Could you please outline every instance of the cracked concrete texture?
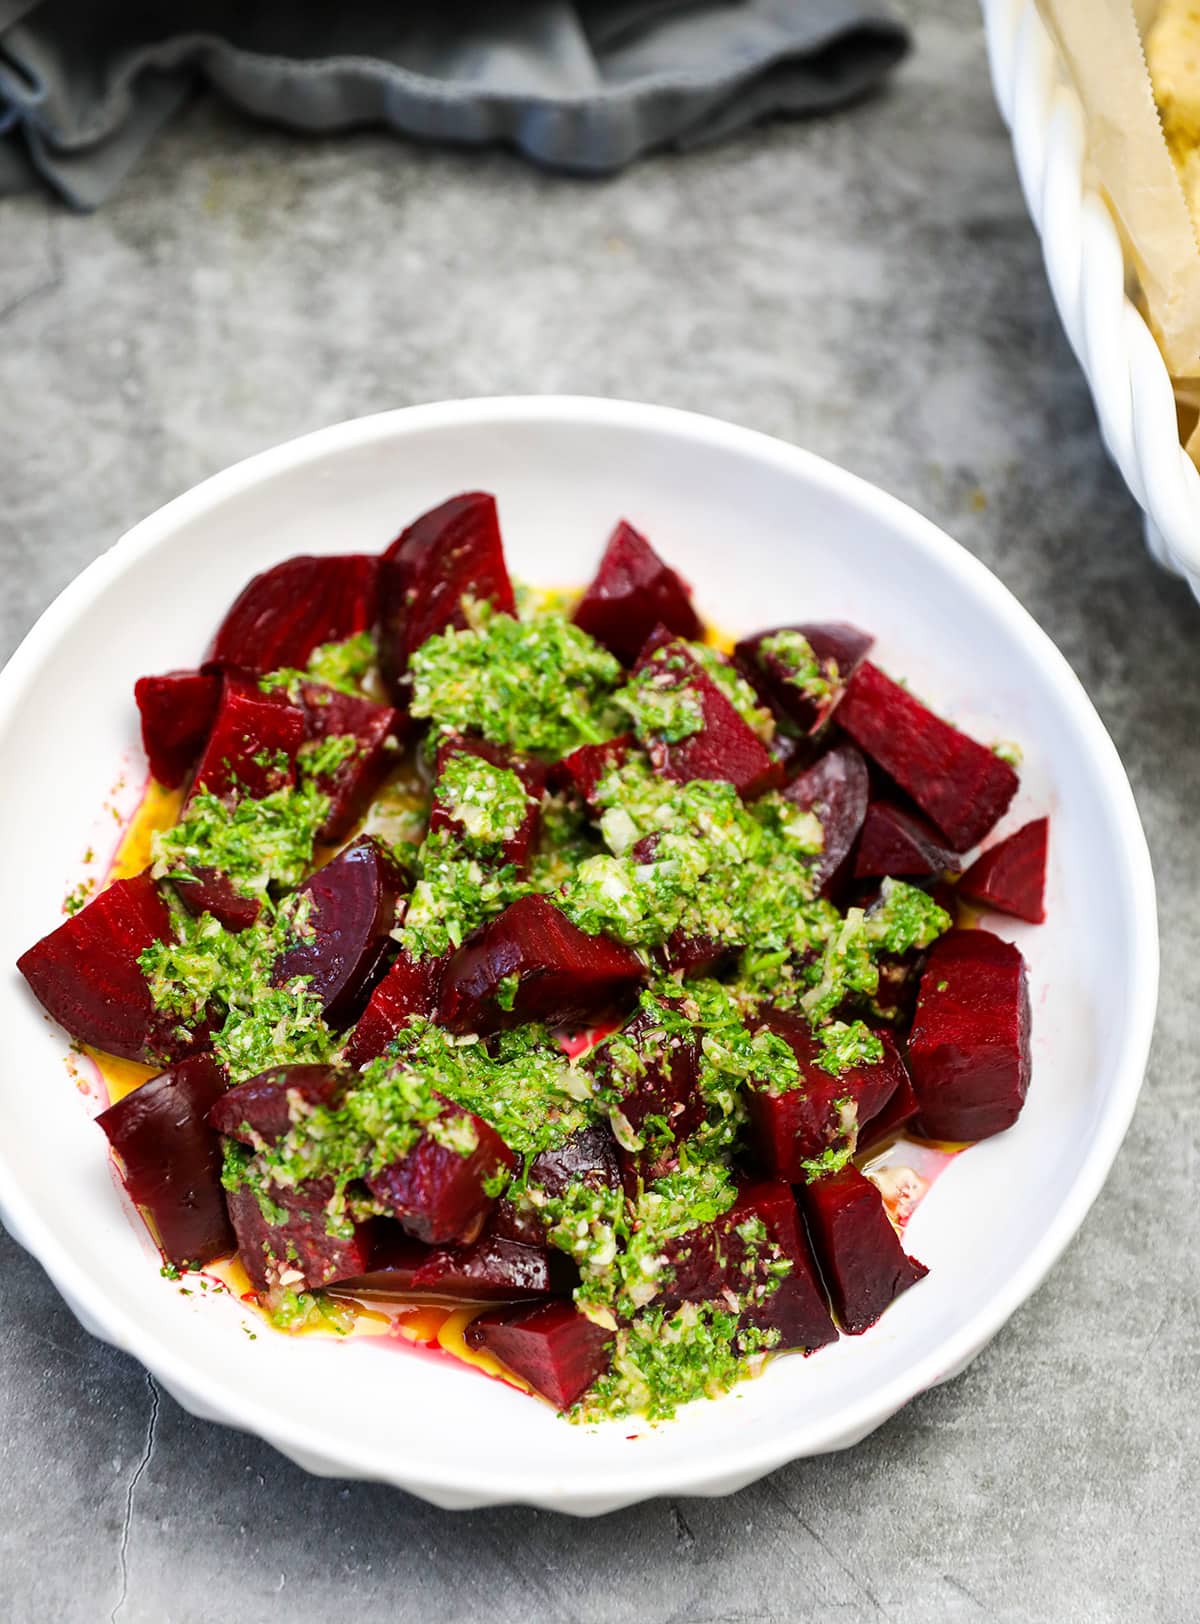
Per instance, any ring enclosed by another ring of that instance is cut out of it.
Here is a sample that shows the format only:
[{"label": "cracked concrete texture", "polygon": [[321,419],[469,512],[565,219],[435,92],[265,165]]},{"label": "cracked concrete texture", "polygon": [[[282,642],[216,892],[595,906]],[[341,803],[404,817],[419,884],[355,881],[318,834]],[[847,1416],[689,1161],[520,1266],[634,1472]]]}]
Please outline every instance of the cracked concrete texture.
[{"label": "cracked concrete texture", "polygon": [[1198,607],[1142,556],[1136,510],[1101,451],[1087,395],[1059,330],[986,80],[978,19],[954,0],[909,0],[919,48],[888,95],[832,120],[776,127],[703,154],[648,162],[608,185],[539,176],[511,159],[399,147],[380,136],[296,142],[197,106],[102,215],[76,219],[33,197],[0,203],[1,656],[73,574],[137,518],[223,464],[328,421],[409,401],[510,390],[618,393],[710,411],[807,445],[888,487],[943,524],[1010,584],[1072,660],[1123,753],[1150,835],[1162,899],[1164,1001],[1147,1090],[1111,1180],[1081,1234],[1048,1282],[961,1379],[922,1397],[852,1453],[790,1466],[730,1500],[661,1502],[586,1525],[519,1508],[451,1517],[381,1487],[312,1480],[260,1443],[190,1419],[128,1359],[83,1334],[34,1263],[0,1236],[0,1619],[5,1624],[197,1624],[284,1619],[608,1620],[1181,1621],[1195,1617],[1197,1557],[1197,1126],[1194,989],[1200,948]]}]

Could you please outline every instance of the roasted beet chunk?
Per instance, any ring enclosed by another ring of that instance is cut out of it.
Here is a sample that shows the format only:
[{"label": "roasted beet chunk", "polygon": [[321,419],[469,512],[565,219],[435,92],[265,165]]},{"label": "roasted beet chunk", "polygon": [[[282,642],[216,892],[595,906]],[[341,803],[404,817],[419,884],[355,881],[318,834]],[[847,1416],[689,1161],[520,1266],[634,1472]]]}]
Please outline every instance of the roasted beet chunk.
[{"label": "roasted beet chunk", "polygon": [[701,637],[702,626],[691,604],[691,593],[678,574],[664,563],[644,537],[623,520],[610,537],[596,575],[575,611],[574,622],[628,666],[634,661],[650,633],[660,623],[677,636],[689,639]]},{"label": "roasted beet chunk", "polygon": [[858,1145],[860,1150],[869,1149],[898,1135],[918,1115],[919,1103],[906,1067],[893,1095],[876,1115],[863,1123],[859,1130]]},{"label": "roasted beet chunk", "polygon": [[963,895],[973,901],[1032,923],[1041,923],[1045,919],[1044,892],[1048,838],[1048,818],[1041,818],[1031,822],[984,852],[962,877],[959,888]]},{"label": "roasted beet chunk", "polygon": [[706,1103],[697,1083],[701,1053],[699,1040],[665,1031],[662,1018],[655,1010],[639,1010],[611,1043],[600,1044],[584,1063],[605,1098],[620,1093],[612,1120],[623,1128],[617,1154],[627,1192],[634,1194],[640,1179],[650,1183],[679,1166],[678,1147],[697,1131],[706,1118]]},{"label": "roasted beet chunk", "polygon": [[273,1223],[265,1216],[252,1189],[245,1185],[226,1194],[228,1208],[237,1239],[239,1257],[256,1291],[265,1292],[279,1288],[316,1289],[364,1273],[369,1265],[371,1224],[354,1224],[350,1235],[333,1235],[328,1231],[326,1207],[335,1193],[335,1180],[323,1176],[289,1188],[272,1185],[269,1192]]},{"label": "roasted beet chunk", "polygon": [[854,878],[927,876],[958,867],[961,859],[944,845],[935,829],[920,816],[890,802],[873,800],[868,807],[854,863]]},{"label": "roasted beet chunk", "polygon": [[398,1231],[388,1230],[386,1240],[375,1239],[368,1272],[358,1279],[346,1282],[343,1288],[351,1295],[438,1299],[456,1302],[512,1302],[546,1297],[562,1289],[570,1290],[572,1270],[568,1260],[544,1246],[526,1244],[488,1234],[471,1246],[430,1248]]},{"label": "roasted beet chunk", "polygon": [[846,875],[849,857],[864,822],[869,800],[869,772],[863,756],[851,743],[841,743],[830,750],[788,784],[781,793],[785,799],[804,810],[814,812],[821,824],[824,838],[822,849],[814,863],[814,878],[820,893],[827,896],[837,891]]},{"label": "roasted beet chunk", "polygon": [[852,1150],[856,1142],[858,1125],[877,1115],[904,1078],[904,1063],[889,1035],[877,1034],[884,1053],[881,1061],[847,1065],[836,1076],[819,1064],[826,1050],[803,1019],[784,1012],[768,1011],[762,1023],[790,1043],[801,1068],[797,1086],[777,1093],[751,1087],[746,1098],[750,1127],[750,1142],[755,1161],[771,1175],[797,1184],[809,1175],[805,1164],[817,1161],[827,1150]]},{"label": "roasted beet chunk", "polygon": [[641,961],[633,951],[604,936],[590,936],[576,928],[557,907],[542,895],[529,895],[514,902],[451,957],[442,980],[438,1014],[440,1022],[455,1031],[491,1032],[504,1025],[536,1020],[566,1025],[584,1023],[587,1018],[620,1005],[631,996],[646,973]]},{"label": "roasted beet chunk", "polygon": [[360,1010],[393,945],[390,934],[396,922],[397,902],[408,878],[380,841],[371,836],[361,836],[302,884],[297,894],[312,901],[297,944],[275,962],[274,983],[281,986],[296,976],[311,976],[308,990],[321,998],[325,1017],[335,1025],[348,1023]]},{"label": "roasted beet chunk", "polygon": [[847,623],[833,622],[780,627],[740,641],[734,649],[735,664],[771,709],[803,734],[812,734],[822,727],[836,708],[848,683],[874,643],[874,637]]},{"label": "roasted beet chunk", "polygon": [[410,1153],[367,1179],[372,1194],[398,1219],[409,1234],[428,1245],[468,1244],[477,1238],[495,1201],[485,1188],[499,1173],[513,1170],[517,1159],[492,1127],[471,1113],[447,1102],[434,1131],[426,1129]]},{"label": "roasted beet chunk", "polygon": [[632,734],[625,734],[606,742],[582,746],[566,756],[550,770],[554,785],[573,791],[590,811],[597,811],[596,794],[599,785],[609,772],[621,765],[634,742]]},{"label": "roasted beet chunk", "polygon": [[407,951],[401,950],[380,982],[374,987],[367,1005],[350,1034],[345,1051],[346,1064],[356,1069],[380,1055],[413,1016],[431,1017],[436,1009],[442,972],[446,961],[444,957],[413,958]]},{"label": "roasted beet chunk", "polygon": [[232,675],[226,675],[214,721],[194,777],[191,794],[201,789],[219,797],[241,793],[257,799],[294,782],[296,757],[305,735],[304,713],[277,695],[263,693],[256,684]]},{"label": "roasted beet chunk", "polygon": [[909,1068],[920,1105],[919,1130],[928,1137],[951,1141],[977,1141],[1005,1130],[1018,1120],[1030,1079],[1030,1007],[1025,964],[1018,949],[984,930],[953,931],[933,946],[922,978],[908,1048]]},{"label": "roasted beet chunk", "polygon": [[849,1334],[859,1334],[874,1324],[893,1300],[928,1273],[927,1267],[905,1254],[877,1187],[851,1164],[804,1187],[803,1200],[814,1247],[842,1329]]},{"label": "roasted beet chunk", "polygon": [[302,670],[317,647],[372,629],[377,617],[376,579],[379,561],[368,555],[315,556],[300,555],[287,560],[254,577],[231,606],[211,645],[207,661],[259,675],[285,667]]},{"label": "roasted beet chunk", "polygon": [[208,913],[228,931],[236,933],[248,928],[256,922],[261,911],[261,900],[238,891],[228,876],[213,868],[201,867],[185,872],[171,872],[169,877],[182,904],[195,917]]},{"label": "roasted beet chunk", "polygon": [[199,1046],[200,1036],[185,1029],[177,1018],[155,1008],[138,956],[156,941],[171,941],[173,934],[168,908],[148,870],[132,878],[115,881],[75,915],[28,950],[16,963],[43,1007],[75,1038],[112,1054],[151,1064],[182,1058]]},{"label": "roasted beet chunk", "polygon": [[293,1124],[293,1111],[303,1113],[319,1106],[336,1109],[347,1086],[345,1073],[317,1064],[276,1066],[229,1090],[212,1106],[209,1116],[210,1125],[222,1134],[254,1146],[260,1143],[272,1144],[285,1135]]},{"label": "roasted beet chunk", "polygon": [[[616,1142],[605,1124],[593,1124],[569,1136],[562,1144],[539,1153],[530,1164],[525,1182],[552,1199],[562,1197],[570,1187],[615,1188],[622,1182]],[[509,1199],[501,1199],[491,1220],[490,1231],[497,1236],[534,1245],[542,1243],[545,1233],[543,1223],[536,1213],[522,1209]]]},{"label": "roasted beet chunk", "polygon": [[317,841],[332,844],[344,839],[365,812],[391,761],[389,740],[403,729],[402,713],[393,708],[311,681],[299,686],[299,701],[305,717],[306,741],[318,745],[330,739],[352,739],[355,745],[328,771],[314,776],[315,786],[330,799],[328,817],[317,832]]},{"label": "roasted beet chunk", "polygon": [[131,1199],[144,1210],[165,1258],[174,1265],[202,1265],[234,1251],[234,1236],[229,1223],[221,1181],[222,1152],[219,1138],[206,1121],[210,1109],[225,1089],[224,1073],[210,1057],[202,1054],[183,1061],[149,1081],[101,1113],[97,1120],[122,1163],[124,1183]]},{"label": "roasted beet chunk", "polygon": [[522,1309],[489,1311],[471,1321],[464,1336],[469,1347],[486,1350],[560,1410],[567,1410],[607,1368],[610,1362],[612,1333],[596,1325],[568,1302],[555,1302]]},{"label": "roasted beet chunk", "polygon": [[541,798],[547,784],[548,768],[543,764],[481,739],[452,734],[439,743],[436,757],[434,794],[429,823],[430,832],[446,828],[467,841],[474,833],[473,816],[486,817],[486,808],[470,804],[455,809],[445,798],[446,771],[457,757],[473,757],[494,767],[513,772],[523,785],[528,799],[524,817],[510,838],[500,844],[496,861],[514,864],[520,874],[525,873],[538,842]]},{"label": "roasted beet chunk", "polygon": [[135,685],[135,698],[140,715],[143,744],[154,779],[166,787],[175,788],[181,784],[197,758],[209,734],[217,707],[221,684],[218,675],[192,670],[177,670],[162,675],[139,678]]},{"label": "roasted beet chunk", "polygon": [[[734,1205],[723,1216],[668,1243],[666,1252],[671,1279],[657,1300],[670,1309],[684,1302],[728,1301],[730,1294],[742,1302],[741,1326],[779,1330],[778,1347],[814,1350],[836,1339],[837,1333],[831,1320],[810,1251],[800,1223],[794,1195],[788,1184],[769,1179],[744,1182]],[[776,1268],[781,1259],[791,1265],[781,1277]]]},{"label": "roasted beet chunk", "polygon": [[498,612],[514,613],[515,601],[505,561],[494,497],[475,491],[458,496],[421,516],[398,537],[380,561],[381,668],[395,699],[403,703],[402,680],[412,654],[432,635],[466,626],[463,598],[490,602]]},{"label": "roasted beet chunk", "polygon": [[[661,706],[670,723],[658,732],[649,726],[638,729],[655,770],[678,783],[700,779],[731,782],[744,798],[750,798],[775,785],[782,776],[782,768],[744,718],[692,656],[683,642],[662,643],[654,636],[638,663],[638,681],[656,694],[655,709]],[[670,713],[671,696],[677,696],[677,716]],[[647,706],[647,724],[654,720]]]},{"label": "roasted beet chunk", "polygon": [[1018,779],[1012,767],[993,752],[939,718],[909,692],[868,661],[863,663],[851,680],[838,711],[838,721],[862,749],[907,792],[936,824],[956,851],[966,851],[977,844],[1002,816],[1017,789]]}]

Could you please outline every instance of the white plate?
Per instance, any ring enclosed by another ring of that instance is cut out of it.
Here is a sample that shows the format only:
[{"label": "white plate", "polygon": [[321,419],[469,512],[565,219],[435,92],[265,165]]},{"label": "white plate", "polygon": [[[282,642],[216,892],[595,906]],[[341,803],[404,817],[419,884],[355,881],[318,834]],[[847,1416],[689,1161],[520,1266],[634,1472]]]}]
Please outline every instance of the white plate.
[{"label": "white plate", "polygon": [[852,1445],[917,1393],[961,1370],[1033,1290],[1074,1234],[1107,1175],[1132,1113],[1147,1058],[1158,980],[1153,875],[1131,792],[1112,744],[1069,668],[1034,622],[985,568],[903,504],[806,452],[699,416],[617,402],[549,398],[454,402],[344,423],[251,459],[202,484],[139,525],[61,594],[0,676],[0,758],[11,765],[0,813],[0,961],[6,966],[53,925],[122,760],[139,763],[132,685],[136,676],[195,661],[229,601],[253,572],[296,552],[382,548],[419,511],[466,487],[496,491],[513,572],[539,584],[579,583],[589,576],[613,521],[627,515],[694,584],[701,611],[732,633],[796,618],[851,618],[879,634],[878,659],[983,740],[1020,739],[1026,753],[1021,791],[1005,828],[1043,811],[1053,818],[1047,925],[994,924],[1028,955],[1034,1011],[1034,1076],[1019,1126],[957,1158],[912,1221],[907,1243],[932,1271],[869,1332],[807,1358],[784,1356],[726,1400],[693,1406],[672,1424],[580,1430],[537,1403],[463,1368],[375,1344],[245,1333],[240,1305],[182,1296],[168,1281],[115,1186],[102,1138],[64,1068],[65,1038],[41,1013],[13,968],[0,973],[5,1058],[0,1085],[0,1212],[13,1234],[39,1258],[85,1326],[139,1358],[189,1411],[255,1432],[313,1472],[387,1480],[447,1508],[517,1500],[588,1515],[664,1493],[729,1493],[791,1458]]}]

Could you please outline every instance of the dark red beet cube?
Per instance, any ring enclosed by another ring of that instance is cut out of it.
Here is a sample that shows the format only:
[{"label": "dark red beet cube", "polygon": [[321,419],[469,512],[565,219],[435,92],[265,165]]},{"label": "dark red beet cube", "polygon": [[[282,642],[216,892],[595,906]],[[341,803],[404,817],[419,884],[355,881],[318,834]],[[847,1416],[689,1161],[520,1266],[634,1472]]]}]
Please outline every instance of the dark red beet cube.
[{"label": "dark red beet cube", "polygon": [[219,675],[193,670],[177,670],[162,675],[142,677],[135,684],[135,698],[140,716],[143,743],[153,777],[167,788],[178,788],[194,764],[208,736],[216,713],[221,685]]},{"label": "dark red beet cube", "polygon": [[945,846],[936,829],[924,819],[893,803],[876,800],[868,806],[854,862],[854,878],[897,876],[925,876],[960,867],[960,857]]},{"label": "dark red beet cube", "polygon": [[[873,645],[874,637],[849,624],[837,622],[798,625],[775,628],[737,642],[733,657],[741,673],[776,715],[785,718],[803,734],[813,734],[825,724],[837,706],[847,684]],[[807,639],[830,691],[813,697],[791,680],[788,665],[762,647],[766,639],[781,631],[795,631]]]},{"label": "dark red beet cube", "polygon": [[515,601],[504,557],[495,499],[487,493],[471,492],[453,498],[421,516],[396,539],[380,560],[381,668],[394,698],[403,703],[402,680],[412,654],[431,636],[466,625],[463,597],[490,602],[498,612],[514,613]]},{"label": "dark red beet cube", "polygon": [[253,1191],[247,1185],[226,1194],[229,1215],[237,1238],[238,1254],[255,1289],[261,1293],[279,1288],[318,1289],[336,1281],[364,1274],[369,1264],[371,1248],[371,1224],[355,1224],[349,1237],[330,1234],[327,1225],[327,1207],[336,1190],[332,1177],[310,1180],[294,1188],[272,1185],[267,1190],[272,1204],[287,1215],[281,1224],[268,1222]]},{"label": "dark red beet cube", "polygon": [[514,902],[450,957],[441,985],[438,1019],[451,1030],[489,1032],[506,1025],[538,1020],[554,1024],[585,1024],[587,1018],[618,1006],[633,994],[646,972],[635,952],[604,936],[586,935],[543,895],[529,895]]},{"label": "dark red beet cube", "polygon": [[382,1054],[413,1016],[431,1017],[436,1009],[445,957],[413,958],[406,950],[400,950],[383,979],[376,984],[365,1008],[349,1036],[345,1051],[346,1064],[357,1069]]},{"label": "dark red beet cube", "polygon": [[297,894],[312,901],[299,941],[276,961],[273,980],[278,987],[297,976],[311,976],[307,989],[321,998],[325,1017],[334,1025],[350,1023],[362,1008],[394,945],[390,934],[396,922],[397,903],[408,882],[406,873],[378,839],[362,835],[303,883]]},{"label": "dark red beet cube", "polygon": [[842,1330],[858,1335],[873,1325],[895,1298],[929,1273],[924,1265],[906,1255],[877,1187],[852,1164],[803,1188],[802,1198],[814,1247]]},{"label": "dark red beet cube", "polygon": [[653,736],[643,742],[656,772],[679,783],[700,779],[731,782],[743,797],[749,799],[776,785],[783,775],[781,765],[682,643],[661,644],[654,636],[638,663],[642,670],[652,657],[661,670],[659,685],[666,691],[687,689],[698,702],[701,719],[700,729],[675,743]]},{"label": "dark red beet cube", "polygon": [[373,1194],[401,1223],[409,1234],[428,1245],[467,1244],[477,1239],[496,1200],[483,1188],[497,1173],[514,1170],[517,1157],[488,1123],[447,1101],[441,1122],[474,1134],[475,1148],[462,1154],[425,1132],[410,1153],[366,1180]]},{"label": "dark red beet cube", "polygon": [[500,847],[498,862],[513,864],[521,875],[525,873],[538,842],[540,827],[540,803],[547,783],[548,771],[547,766],[484,740],[453,734],[439,743],[435,765],[434,797],[429,820],[429,830],[447,829],[461,833],[463,828],[455,819],[450,810],[438,797],[438,782],[455,756],[468,755],[487,761],[492,765],[512,771],[522,782],[529,798],[525,817],[512,838]]},{"label": "dark red beet cube", "polygon": [[201,1045],[204,1034],[186,1029],[179,1018],[156,1009],[138,961],[140,954],[155,942],[173,939],[170,912],[148,869],[134,877],[113,882],[80,911],[24,953],[16,965],[45,1009],[74,1038],[112,1054],[150,1064],[181,1059]]},{"label": "dark red beet cube", "polygon": [[[779,1330],[779,1349],[802,1347],[811,1351],[837,1339],[790,1185],[773,1180],[744,1181],[734,1205],[723,1216],[668,1243],[665,1251],[672,1277],[657,1299],[670,1309],[686,1301],[721,1303],[729,1292],[747,1304],[740,1317],[741,1326]],[[766,1244],[751,1243],[738,1231],[752,1222],[763,1226]],[[781,1256],[792,1264],[777,1286],[770,1265]]]},{"label": "dark red beet cube", "polygon": [[[607,1124],[598,1123],[579,1130],[558,1146],[542,1152],[530,1163],[526,1181],[528,1187],[540,1189],[551,1199],[560,1197],[572,1186],[584,1185],[593,1188],[616,1188],[622,1180],[616,1143]],[[490,1225],[491,1234],[538,1246],[544,1241],[544,1225],[536,1212],[526,1212],[508,1198],[499,1201]]]},{"label": "dark red beet cube", "polygon": [[702,625],[692,605],[690,591],[678,574],[664,563],[644,537],[625,521],[620,522],[610,537],[596,575],[575,611],[574,622],[628,666],[636,659],[646,639],[659,623],[675,635],[692,640],[702,635]]},{"label": "dark red beet cube", "polygon": [[259,675],[284,667],[303,670],[315,648],[372,629],[377,618],[377,559],[367,555],[313,556],[301,555],[289,559],[253,577],[232,605],[209,647],[208,661]]},{"label": "dark red beet cube", "polygon": [[403,730],[404,717],[396,709],[313,682],[305,682],[299,688],[300,705],[304,713],[307,741],[319,742],[332,737],[353,737],[357,748],[330,773],[316,776],[315,785],[331,801],[328,816],[317,833],[318,842],[333,844],[345,838],[365,812],[392,762],[389,740]]},{"label": "dark red beet cube", "polygon": [[152,1231],[166,1259],[177,1266],[202,1265],[235,1250],[221,1182],[222,1152],[219,1137],[207,1124],[208,1113],[225,1089],[225,1074],[210,1056],[198,1055],[181,1062],[131,1092],[96,1118],[121,1162],[125,1186],[132,1200],[147,1214]]},{"label": "dark red beet cube", "polygon": [[758,1165],[775,1177],[799,1184],[807,1177],[804,1163],[818,1159],[827,1148],[855,1143],[859,1124],[877,1115],[905,1076],[904,1064],[890,1036],[880,1033],[885,1055],[878,1064],[851,1067],[836,1078],[816,1063],[823,1050],[803,1018],[768,1010],[762,1024],[786,1039],[798,1059],[801,1074],[798,1086],[777,1094],[752,1087],[746,1092],[751,1150]]},{"label": "dark red beet cube", "polygon": [[824,844],[814,863],[814,878],[821,894],[827,896],[839,889],[849,867],[848,860],[864,823],[869,799],[869,772],[864,758],[854,745],[843,742],[828,751],[787,785],[781,793],[786,800],[803,810],[814,812],[822,825]]},{"label": "dark red beet cube", "polygon": [[287,1133],[293,1124],[293,1110],[302,1115],[318,1106],[337,1109],[348,1085],[346,1073],[335,1068],[316,1064],[276,1066],[225,1092],[210,1109],[209,1124],[220,1133],[257,1147],[259,1143],[273,1144]]},{"label": "dark red beet cube", "polygon": [[1030,1081],[1030,1006],[1025,964],[1018,948],[983,930],[955,931],[941,938],[930,951],[921,982],[908,1048],[908,1065],[920,1105],[919,1130],[930,1138],[959,1142],[977,1141],[1005,1130],[1018,1119]]},{"label": "dark red beet cube", "polygon": [[963,875],[958,887],[962,894],[975,902],[1033,923],[1045,922],[1044,893],[1048,838],[1048,818],[1040,818],[1029,823],[984,852]]},{"label": "dark red beet cube", "polygon": [[[679,1166],[679,1147],[701,1127],[708,1111],[698,1083],[701,1052],[698,1040],[667,1033],[653,1013],[641,1009],[622,1029],[619,1040],[623,1049],[633,1048],[639,1063],[632,1085],[618,1104],[627,1129],[617,1153],[627,1191],[634,1192],[640,1179],[649,1183]],[[613,1085],[610,1043],[599,1045],[583,1064],[606,1093]]]},{"label": "dark red beet cube", "polygon": [[189,913],[197,917],[208,913],[230,932],[239,932],[255,924],[261,911],[261,902],[257,897],[246,895],[238,891],[229,877],[218,870],[203,867],[186,871],[172,871],[168,875],[180,900]]},{"label": "dark red beet cube", "polygon": [[368,1273],[344,1284],[350,1295],[431,1299],[455,1302],[511,1302],[548,1297],[565,1286],[569,1291],[572,1275],[568,1259],[542,1245],[529,1245],[489,1234],[467,1247],[428,1247],[400,1232],[388,1231],[385,1243],[375,1243]]},{"label": "dark red beet cube", "polygon": [[838,710],[838,722],[864,751],[910,795],[939,828],[956,851],[965,852],[978,843],[1002,816],[1017,789],[1018,777],[1012,767],[993,752],[939,718],[909,692],[868,661],[863,663],[849,684]]},{"label": "dark red beet cube", "polygon": [[596,1325],[568,1302],[554,1302],[521,1309],[489,1311],[470,1322],[464,1337],[469,1347],[486,1350],[560,1410],[569,1409],[610,1365],[612,1333]]},{"label": "dark red beet cube", "polygon": [[609,772],[621,765],[634,742],[632,734],[624,734],[603,743],[582,746],[561,759],[551,770],[552,781],[556,787],[569,789],[576,793],[590,811],[597,812],[596,793],[599,785]]},{"label": "dark red beet cube", "polygon": [[914,1120],[918,1113],[919,1103],[906,1068],[892,1096],[878,1113],[860,1127],[858,1139],[859,1150],[865,1150],[895,1137]]},{"label": "dark red beet cube", "polygon": [[202,789],[218,797],[241,793],[256,800],[294,782],[296,756],[305,735],[304,713],[277,695],[264,693],[253,683],[227,673],[224,679],[220,700],[210,734],[195,773],[189,797]]}]

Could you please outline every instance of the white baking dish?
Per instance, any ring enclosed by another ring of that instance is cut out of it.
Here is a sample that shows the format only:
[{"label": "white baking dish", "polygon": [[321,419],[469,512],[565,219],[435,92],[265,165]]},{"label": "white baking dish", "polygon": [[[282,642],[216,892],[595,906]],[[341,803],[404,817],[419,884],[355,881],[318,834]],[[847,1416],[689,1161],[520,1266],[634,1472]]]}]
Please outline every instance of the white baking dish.
[{"label": "white baking dish", "polygon": [[1200,597],[1200,474],[1179,443],[1173,394],[1166,366],[1147,325],[1127,293],[1128,278],[1121,239],[1106,201],[1086,173],[1086,135],[1081,101],[1066,80],[1055,47],[1032,0],[981,0],[995,97],[1011,132],[1018,171],[1029,212],[1040,234],[1050,286],[1067,336],[1089,383],[1106,447],[1143,512],[1146,543],[1158,562],[1185,575]]}]

